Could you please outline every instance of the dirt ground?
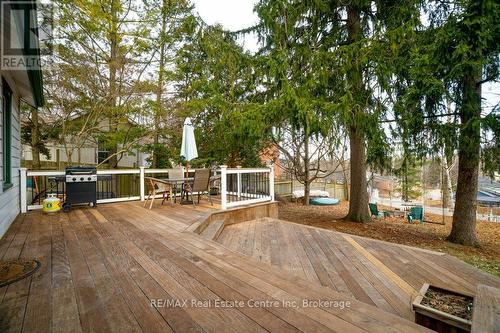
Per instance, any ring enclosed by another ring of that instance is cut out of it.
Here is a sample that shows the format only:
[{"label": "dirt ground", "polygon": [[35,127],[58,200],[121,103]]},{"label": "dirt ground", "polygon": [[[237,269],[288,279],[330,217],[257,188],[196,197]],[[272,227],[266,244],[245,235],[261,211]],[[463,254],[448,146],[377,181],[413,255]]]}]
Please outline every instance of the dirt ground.
[{"label": "dirt ground", "polygon": [[472,297],[460,295],[446,291],[441,289],[429,287],[425,295],[422,300],[421,304],[464,319],[468,320],[472,320],[473,308],[473,299]]},{"label": "dirt ground", "polygon": [[[343,220],[348,210],[348,202],[342,202],[338,205],[332,206],[305,206],[295,203],[280,203],[279,210],[279,218],[284,220],[371,238],[402,244],[420,247],[447,253],[496,276],[500,277],[500,223],[479,221],[476,228],[479,240],[481,244],[479,247],[471,247],[450,243],[445,240],[451,229],[452,217],[445,217],[445,224],[426,223],[422,224],[418,223],[410,224],[402,217],[390,217],[378,219],[373,218],[371,223],[362,224]],[[439,215],[426,214],[424,219],[441,223],[443,218]]]}]

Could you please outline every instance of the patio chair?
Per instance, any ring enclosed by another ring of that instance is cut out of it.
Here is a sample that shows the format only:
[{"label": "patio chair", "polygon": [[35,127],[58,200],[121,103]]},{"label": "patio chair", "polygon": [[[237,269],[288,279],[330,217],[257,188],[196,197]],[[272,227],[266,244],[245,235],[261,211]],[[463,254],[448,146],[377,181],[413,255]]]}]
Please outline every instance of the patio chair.
[{"label": "patio chair", "polygon": [[210,194],[215,196],[219,195],[219,194],[221,190],[221,177],[220,175],[218,176],[214,176],[210,178]]},{"label": "patio chair", "polygon": [[171,184],[165,182],[159,179],[154,178],[150,177],[145,177],[145,179],[149,185],[148,199],[143,203],[145,208],[147,201],[151,199],[149,209],[151,209],[155,198],[157,194],[163,194],[162,206],[164,201],[168,199],[173,193],[173,189]]},{"label": "patio chair", "polygon": [[[171,179],[183,179],[186,177],[182,168],[174,168],[172,169],[168,169],[168,178]],[[182,189],[183,183],[179,183],[181,184],[173,184],[173,189],[174,201],[176,201],[176,198],[178,190],[180,189],[182,194]]]},{"label": "patio chair", "polygon": [[369,203],[369,207],[371,216],[375,216],[377,219],[383,217],[389,217],[390,215],[390,213],[386,211],[379,211],[376,203]]},{"label": "patio chair", "polygon": [[168,169],[168,178],[171,179],[183,179],[184,177],[184,172],[182,168],[175,168],[171,169]]},{"label": "patio chair", "polygon": [[202,194],[206,194],[212,206],[213,204],[212,199],[210,193],[210,175],[211,169],[195,169],[194,179],[192,183],[185,183],[183,190],[183,197],[185,193],[189,198],[189,194],[191,195],[193,206],[195,206],[194,198],[193,197],[194,193],[198,193],[198,203],[200,202],[200,198]]},{"label": "patio chair", "polygon": [[415,207],[411,207],[410,212],[407,216],[408,221],[409,223],[413,223],[414,220],[418,220],[421,222],[419,223],[424,223],[423,212],[423,207],[419,206]]}]

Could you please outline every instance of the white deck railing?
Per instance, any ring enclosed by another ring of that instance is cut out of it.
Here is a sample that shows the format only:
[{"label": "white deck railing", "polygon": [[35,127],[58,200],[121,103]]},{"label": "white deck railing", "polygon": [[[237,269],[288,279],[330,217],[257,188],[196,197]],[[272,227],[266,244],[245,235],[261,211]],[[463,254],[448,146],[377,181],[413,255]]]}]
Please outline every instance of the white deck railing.
[{"label": "white deck railing", "polygon": [[223,209],[240,206],[270,201],[274,201],[274,170],[273,166],[266,168],[239,168],[231,169],[221,165],[221,204]]},{"label": "white deck railing", "polygon": [[[274,176],[273,167],[249,169],[242,168],[232,169],[223,166],[218,170],[213,171],[220,176],[220,193],[221,205],[222,209],[269,201],[274,201]],[[97,186],[98,196],[97,203],[108,203],[138,200],[144,201],[146,197],[146,190],[145,175],[163,175],[167,178],[169,169],[150,169],[141,167],[137,169],[123,169],[97,170],[98,180]],[[64,197],[65,192],[65,171],[37,171],[20,168],[20,204],[22,212],[37,209],[41,209],[43,200],[50,192]],[[195,172],[191,168],[188,172]]]}]

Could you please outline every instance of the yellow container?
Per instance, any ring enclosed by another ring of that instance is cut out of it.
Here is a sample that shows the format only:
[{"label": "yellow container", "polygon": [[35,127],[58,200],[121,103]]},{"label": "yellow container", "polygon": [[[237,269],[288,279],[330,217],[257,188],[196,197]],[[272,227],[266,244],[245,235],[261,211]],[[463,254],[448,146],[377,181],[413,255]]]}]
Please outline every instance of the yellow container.
[{"label": "yellow container", "polygon": [[43,200],[43,204],[42,208],[43,212],[47,213],[51,213],[59,211],[61,208],[61,200],[54,194],[48,194],[47,198]]}]

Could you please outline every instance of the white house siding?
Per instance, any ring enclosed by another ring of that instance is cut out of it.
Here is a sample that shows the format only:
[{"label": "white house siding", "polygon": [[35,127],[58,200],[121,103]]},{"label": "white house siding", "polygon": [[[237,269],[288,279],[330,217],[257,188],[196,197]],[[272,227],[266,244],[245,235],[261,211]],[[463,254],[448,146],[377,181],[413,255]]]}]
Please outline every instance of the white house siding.
[{"label": "white house siding", "polygon": [[[9,84],[13,91],[12,126],[11,134],[12,132],[12,146],[11,150],[12,154],[12,160],[11,165],[12,169],[11,174],[13,186],[4,192],[2,186],[0,186],[0,237],[3,236],[11,224],[20,212],[20,204],[19,171],[21,154],[20,131],[20,113],[19,109],[20,101],[18,93],[16,93],[16,86],[7,74],[0,72],[0,74]],[[3,177],[3,146],[2,141],[3,135],[3,122],[0,120],[0,177]],[[3,108],[0,112],[0,119],[3,119]],[[0,92],[2,83],[0,79]],[[3,184],[3,179],[1,179],[1,184]]]},{"label": "white house siding", "polygon": [[[96,164],[97,148],[93,147],[83,147],[81,148],[72,148],[72,164]],[[42,154],[40,156],[40,162],[50,162],[54,163],[61,162],[68,162],[68,157],[66,153],[66,148],[62,145],[53,145],[49,144],[46,146],[50,153],[50,158],[48,158]],[[22,159],[25,161],[33,161],[32,149],[29,145],[22,145]]]},{"label": "white house siding", "polygon": [[[147,166],[150,164],[146,161],[150,158],[150,154],[140,152],[136,149],[134,149],[129,153],[124,153],[118,164],[118,168],[136,168],[139,166]],[[77,165],[75,164],[89,165],[96,164],[97,156],[97,147],[84,147],[80,148],[72,148],[72,164]],[[54,145],[50,144],[46,146],[50,152],[50,159],[48,159],[42,154],[40,157],[41,162],[51,162],[55,164],[59,162],[65,163],[69,161],[64,146],[60,145]],[[22,145],[22,160],[31,162],[33,159],[31,146],[27,145]]]},{"label": "white house siding", "polygon": [[118,163],[118,167],[121,168],[136,168],[140,166],[144,166],[148,167],[150,163],[146,161],[150,158],[150,154],[140,152],[136,149],[133,149],[132,152],[128,153],[124,153],[122,157]]}]

